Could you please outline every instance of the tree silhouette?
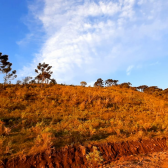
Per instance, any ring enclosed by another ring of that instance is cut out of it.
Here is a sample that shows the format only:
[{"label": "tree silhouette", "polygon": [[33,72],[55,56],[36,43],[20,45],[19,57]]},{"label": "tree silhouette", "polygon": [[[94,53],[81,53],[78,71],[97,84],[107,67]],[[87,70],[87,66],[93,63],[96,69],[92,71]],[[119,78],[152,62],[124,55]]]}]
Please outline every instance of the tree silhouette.
[{"label": "tree silhouette", "polygon": [[45,82],[46,84],[48,80],[52,80],[50,78],[52,73],[54,73],[49,70],[53,67],[48,65],[50,64],[45,64],[45,61],[43,64],[39,63],[39,65],[38,65],[36,70],[35,68],[35,72],[39,74],[34,78],[38,80],[41,84]]},{"label": "tree silhouette", "polygon": [[102,79],[100,78],[99,77],[95,83],[94,82],[94,87],[103,87],[104,83]]},{"label": "tree silhouette", "polygon": [[115,85],[119,85],[117,84],[118,82],[118,80],[113,80],[113,84]]},{"label": "tree silhouette", "polygon": [[23,83],[22,82],[21,80],[17,80],[16,83],[17,84],[19,85]]},{"label": "tree silhouette", "polygon": [[50,80],[50,84],[57,84],[56,80],[54,78]]},{"label": "tree silhouette", "polygon": [[17,77],[16,72],[16,70],[10,71],[12,70],[11,65],[12,67],[12,63],[8,62],[8,55],[2,55],[2,53],[0,53],[0,71],[5,74],[4,79],[4,84],[7,84],[8,82],[8,80],[12,80],[16,78]]},{"label": "tree silhouette", "polygon": [[35,79],[33,79],[28,83],[31,84],[36,84],[36,83]]},{"label": "tree silhouette", "polygon": [[142,92],[147,88],[149,87],[146,85],[141,85],[136,88],[138,89]]},{"label": "tree silhouette", "polygon": [[0,70],[3,74],[3,71],[6,66],[8,59],[8,55],[2,55],[2,53],[0,53]]},{"label": "tree silhouette", "polygon": [[[5,71],[6,75],[4,77],[4,84],[7,84],[7,82],[8,84],[8,80],[12,80],[16,78],[17,77],[16,72],[16,70],[14,70],[10,73],[9,69],[7,72],[7,70]],[[10,81],[9,81],[10,84],[12,82]]]},{"label": "tree silhouette", "polygon": [[130,88],[131,85],[133,85],[129,82],[125,83],[127,82],[123,83],[122,84],[121,82],[120,87],[125,88]]},{"label": "tree silhouette", "polygon": [[33,77],[28,76],[24,78],[22,83],[25,84],[29,84],[29,83],[32,78]]},{"label": "tree silhouette", "polygon": [[109,79],[105,81],[105,85],[107,85],[107,87],[112,86],[114,81],[115,80]]},{"label": "tree silhouette", "polygon": [[88,84],[84,81],[82,81],[80,82],[81,86],[85,86],[84,87]]}]

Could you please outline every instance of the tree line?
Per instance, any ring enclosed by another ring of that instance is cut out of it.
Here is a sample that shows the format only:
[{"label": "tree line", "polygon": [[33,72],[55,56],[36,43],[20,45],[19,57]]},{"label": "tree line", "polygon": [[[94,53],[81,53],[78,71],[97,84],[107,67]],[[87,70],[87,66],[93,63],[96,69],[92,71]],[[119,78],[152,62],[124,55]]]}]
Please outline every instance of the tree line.
[{"label": "tree line", "polygon": [[[43,84],[44,83],[51,83],[56,84],[56,80],[55,79],[51,79],[51,75],[53,72],[51,70],[52,66],[49,66],[49,64],[44,63],[40,63],[37,65],[37,69],[35,69],[35,71],[37,74],[37,75],[33,80],[33,78],[28,76],[23,79],[23,81],[19,80],[17,80],[16,84],[24,84],[39,83]],[[0,53],[0,73],[5,75],[4,76],[3,78],[4,80],[4,84],[10,84],[11,82],[11,80],[13,80],[17,77],[16,72],[16,70],[12,70],[12,63],[8,61],[8,55],[2,55],[2,53]]]},{"label": "tree line", "polygon": [[[22,81],[17,79],[16,84],[36,84],[34,83],[41,84],[42,87],[43,82],[44,83],[49,84],[57,84],[56,80],[53,78],[51,78],[52,73],[53,73],[51,70],[52,66],[48,65],[50,64],[43,63],[39,63],[36,68],[35,71],[37,74],[38,75],[34,78],[29,76],[25,77]],[[104,81],[100,78],[99,77],[95,83],[94,82],[94,87],[110,87],[114,85],[117,86],[124,88],[130,88],[130,87],[135,90],[143,92],[145,91],[152,92],[150,93],[157,91],[161,91],[163,90],[157,87],[158,86],[154,86],[148,87],[147,85],[143,85],[136,87],[131,87],[132,84],[130,82],[126,82],[119,84],[117,83],[119,82],[118,80],[108,79]],[[3,78],[4,80],[4,84],[11,84],[11,80],[13,80],[17,77],[16,72],[16,70],[12,70],[12,63],[7,60],[9,60],[8,55],[2,55],[1,51],[0,53],[0,73],[5,75],[4,76]],[[87,82],[83,81],[81,81],[80,84],[85,87],[87,84]]]}]

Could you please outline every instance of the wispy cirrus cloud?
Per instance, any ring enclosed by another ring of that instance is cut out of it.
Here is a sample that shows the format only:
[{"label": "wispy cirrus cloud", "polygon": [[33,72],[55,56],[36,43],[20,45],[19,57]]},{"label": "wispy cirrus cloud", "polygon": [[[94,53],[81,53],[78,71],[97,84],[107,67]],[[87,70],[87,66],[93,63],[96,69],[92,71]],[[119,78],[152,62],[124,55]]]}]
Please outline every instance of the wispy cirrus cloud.
[{"label": "wispy cirrus cloud", "polygon": [[134,67],[134,65],[130,65],[127,69],[126,72],[127,70],[127,75],[130,75],[131,71]]},{"label": "wispy cirrus cloud", "polygon": [[[58,82],[78,83],[83,80],[93,81],[93,78],[105,74],[114,72],[120,69],[127,70],[127,74],[130,74],[130,70],[134,67],[126,69],[127,67],[141,61],[147,60],[164,55],[164,51],[160,56],[161,50],[166,51],[164,46],[162,46],[162,37],[168,33],[168,17],[165,13],[168,7],[168,3],[163,0],[139,0],[141,1],[133,0],[121,0],[117,1],[103,0],[93,1],[95,0],[48,0],[38,1],[37,0],[29,6],[30,11],[35,19],[41,22],[43,31],[45,32],[45,37],[42,46],[38,53],[35,53],[35,58],[29,66],[33,68],[40,62],[46,62],[53,66],[54,76]],[[22,75],[27,74],[26,67],[22,71]],[[40,2],[41,8],[37,7]]]}]

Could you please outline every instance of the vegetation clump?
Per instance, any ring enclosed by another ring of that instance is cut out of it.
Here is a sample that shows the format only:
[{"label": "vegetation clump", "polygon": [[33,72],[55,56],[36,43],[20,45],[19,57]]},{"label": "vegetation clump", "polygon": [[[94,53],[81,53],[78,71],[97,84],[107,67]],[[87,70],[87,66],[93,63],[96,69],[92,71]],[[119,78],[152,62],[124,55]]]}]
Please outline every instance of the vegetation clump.
[{"label": "vegetation clump", "polygon": [[103,156],[102,158],[101,153],[96,146],[93,146],[93,152],[88,153],[86,156],[87,161],[89,165],[89,167],[94,168],[96,166],[100,166],[103,161]]}]

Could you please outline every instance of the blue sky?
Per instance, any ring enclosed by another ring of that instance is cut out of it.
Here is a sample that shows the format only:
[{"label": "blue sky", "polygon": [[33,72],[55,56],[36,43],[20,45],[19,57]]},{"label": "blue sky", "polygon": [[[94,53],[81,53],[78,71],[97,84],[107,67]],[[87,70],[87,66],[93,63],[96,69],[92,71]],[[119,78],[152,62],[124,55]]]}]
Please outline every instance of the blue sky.
[{"label": "blue sky", "polygon": [[[79,85],[81,81],[85,81],[91,86],[98,78],[107,79],[118,79],[119,83],[126,82],[131,82],[133,86],[137,86],[145,84],[149,86],[157,86],[164,89],[168,87],[168,80],[167,76],[168,72],[168,10],[168,1],[162,0],[70,0],[0,0],[0,52],[9,55],[9,61],[13,63],[13,69],[17,70],[18,79],[22,79],[27,76],[36,76],[34,70],[39,62],[44,62],[52,65],[53,77],[58,83],[62,83]],[[2,74],[0,80],[3,81]]]}]

